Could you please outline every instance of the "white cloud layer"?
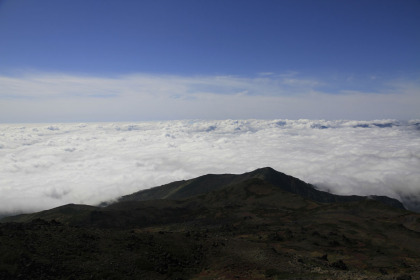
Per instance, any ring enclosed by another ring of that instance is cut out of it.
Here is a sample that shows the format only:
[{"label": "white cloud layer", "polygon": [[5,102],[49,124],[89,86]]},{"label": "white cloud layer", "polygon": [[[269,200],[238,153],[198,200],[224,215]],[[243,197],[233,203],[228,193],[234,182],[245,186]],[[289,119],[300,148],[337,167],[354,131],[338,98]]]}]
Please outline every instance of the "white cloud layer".
[{"label": "white cloud layer", "polygon": [[46,209],[68,203],[95,204],[143,189],[182,179],[187,179],[209,173],[241,173],[265,166],[271,167],[338,194],[385,195],[399,199],[412,209],[420,210],[420,171],[420,121],[403,122],[389,121],[322,121],[300,120],[226,120],[222,121],[177,121],[126,123],[50,124],[0,124],[0,213],[19,211],[27,212]]},{"label": "white cloud layer", "polygon": [[138,74],[113,77],[98,77],[63,74],[31,74],[19,76],[0,76],[0,122],[45,122],[159,120],[188,119],[270,119],[281,118],[298,119],[302,118],[315,119],[356,119],[360,120],[389,118],[406,120],[420,118],[420,85],[415,81],[378,81],[375,89],[366,86],[363,91],[354,90],[360,81],[354,80],[353,84],[328,82],[310,78],[302,78],[296,73],[281,75],[263,73],[254,77],[219,76],[185,76]]}]

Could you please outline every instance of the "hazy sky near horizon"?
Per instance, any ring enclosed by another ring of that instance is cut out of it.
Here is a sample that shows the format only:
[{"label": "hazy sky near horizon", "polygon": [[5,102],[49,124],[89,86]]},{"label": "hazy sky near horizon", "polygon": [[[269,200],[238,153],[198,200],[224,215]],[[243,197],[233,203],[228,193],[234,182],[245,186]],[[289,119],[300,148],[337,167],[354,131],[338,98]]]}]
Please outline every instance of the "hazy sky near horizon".
[{"label": "hazy sky near horizon", "polygon": [[266,1],[234,0],[227,1],[159,0],[148,1],[42,0],[1,0],[0,5],[0,122],[144,121],[142,120],[283,118],[296,119],[420,119],[420,2],[413,0],[400,1],[378,0],[365,1],[301,0]]}]

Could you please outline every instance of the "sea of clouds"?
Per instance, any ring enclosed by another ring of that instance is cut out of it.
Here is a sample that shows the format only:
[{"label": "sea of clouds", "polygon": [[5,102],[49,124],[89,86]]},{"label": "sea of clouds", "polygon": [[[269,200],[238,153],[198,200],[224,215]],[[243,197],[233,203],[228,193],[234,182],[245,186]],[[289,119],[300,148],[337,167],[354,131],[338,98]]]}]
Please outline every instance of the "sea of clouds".
[{"label": "sea of clouds", "polygon": [[123,123],[0,124],[0,214],[38,211],[69,203],[97,204],[129,193],[178,180],[187,179],[210,173],[242,173],[267,166],[296,177],[336,194],[384,195],[399,199],[410,209],[420,211],[420,121],[399,122],[392,120],[367,121],[261,120],[187,121],[176,121]]}]

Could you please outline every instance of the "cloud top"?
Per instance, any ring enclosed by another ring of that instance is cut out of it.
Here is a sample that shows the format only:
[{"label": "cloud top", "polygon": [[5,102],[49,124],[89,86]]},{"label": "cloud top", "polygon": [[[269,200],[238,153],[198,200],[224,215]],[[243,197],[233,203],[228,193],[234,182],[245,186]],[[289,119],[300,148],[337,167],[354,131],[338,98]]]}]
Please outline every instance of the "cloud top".
[{"label": "cloud top", "polygon": [[0,124],[0,212],[24,211],[28,212],[46,209],[68,203],[78,203],[95,204],[143,189],[182,179],[187,179],[209,173],[241,173],[265,166],[269,166],[313,184],[319,188],[339,194],[385,195],[402,200],[411,209],[420,210],[420,175],[420,119],[402,123],[394,120],[362,121],[324,121],[279,119],[273,120],[168,121],[124,123]]}]

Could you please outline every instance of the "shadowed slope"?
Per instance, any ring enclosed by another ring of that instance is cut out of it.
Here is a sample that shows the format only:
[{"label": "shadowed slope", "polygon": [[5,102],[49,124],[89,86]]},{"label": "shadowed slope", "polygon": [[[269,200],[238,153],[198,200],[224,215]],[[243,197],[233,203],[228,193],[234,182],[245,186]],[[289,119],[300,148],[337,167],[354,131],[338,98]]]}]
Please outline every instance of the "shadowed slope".
[{"label": "shadowed slope", "polygon": [[37,213],[5,218],[0,225],[0,279],[156,279],[390,279],[418,279],[420,275],[420,214],[393,207],[376,200],[350,197],[349,201],[327,203],[314,201],[329,199],[339,201],[340,197],[315,190],[311,185],[268,168],[264,168],[241,175],[208,175],[190,180],[178,182],[135,194],[142,198],[161,195],[164,199],[138,200],[123,200],[105,207],[97,207],[72,204]]},{"label": "shadowed slope", "polygon": [[[211,174],[198,177],[193,179],[175,182],[158,187],[140,191],[120,198],[118,202],[102,207],[70,204],[37,213],[3,218],[2,221],[6,222],[10,221],[25,222],[39,218],[50,220],[54,219],[58,221],[71,224],[113,227],[143,226],[153,224],[179,222],[187,217],[191,220],[205,208],[210,209],[216,205],[225,207],[237,203],[243,205],[249,202],[249,198],[243,196],[250,193],[248,185],[253,184],[253,188],[256,193],[269,189],[269,195],[254,195],[254,200],[266,207],[290,205],[290,208],[295,208],[299,205],[307,204],[311,201],[319,203],[341,203],[374,200],[399,209],[405,209],[399,201],[391,198],[378,196],[365,197],[361,196],[340,196],[317,190],[311,185],[291,176],[286,175],[268,167],[239,175],[228,174],[216,175]],[[291,206],[292,200],[295,206]]]},{"label": "shadowed slope", "polygon": [[293,193],[314,201],[324,203],[358,201],[368,199],[377,200],[396,208],[405,209],[401,202],[395,199],[383,196],[371,196],[367,197],[361,196],[346,196],[336,195],[326,192],[317,190],[313,185],[304,182],[298,179],[275,170],[269,167],[238,175],[229,174],[215,175],[211,174],[198,177],[193,179],[175,182],[158,187],[140,191],[132,194],[121,197],[119,201],[124,201],[135,200],[140,201],[154,199],[182,199],[191,197],[211,191],[222,189],[230,185],[240,183],[252,178],[259,178],[285,191]]}]

